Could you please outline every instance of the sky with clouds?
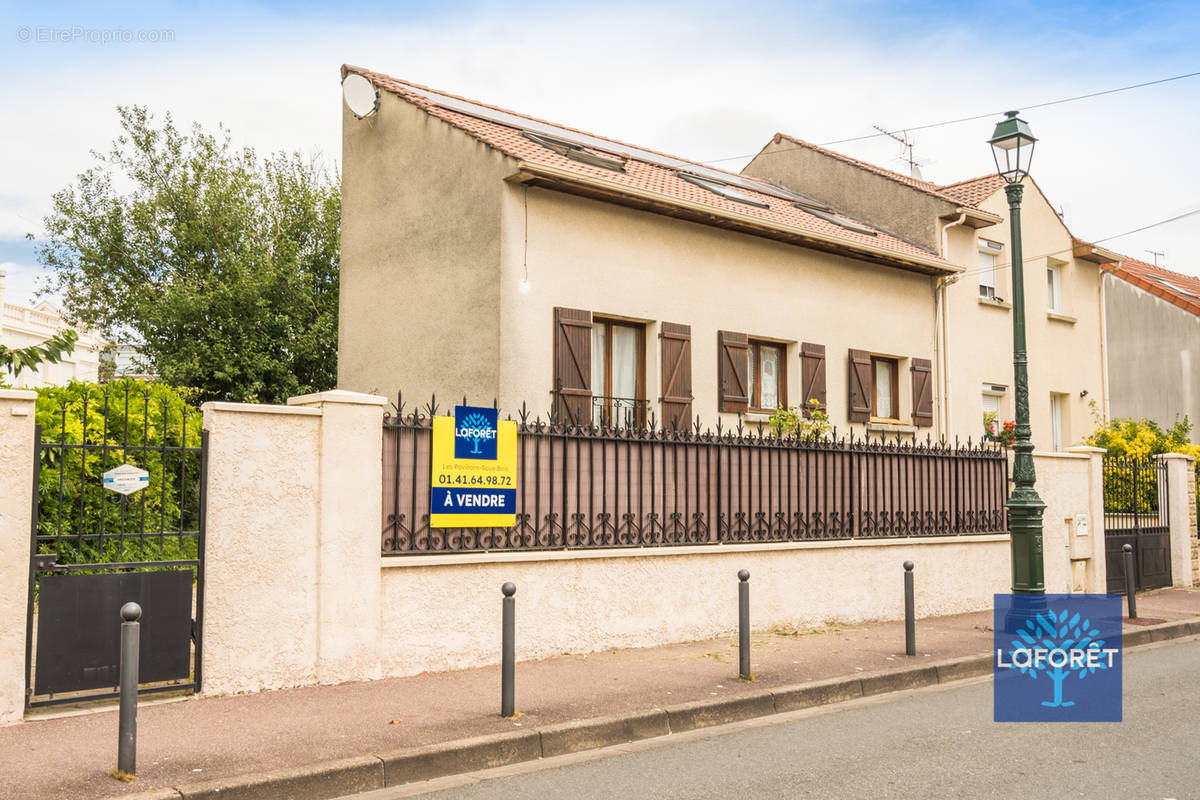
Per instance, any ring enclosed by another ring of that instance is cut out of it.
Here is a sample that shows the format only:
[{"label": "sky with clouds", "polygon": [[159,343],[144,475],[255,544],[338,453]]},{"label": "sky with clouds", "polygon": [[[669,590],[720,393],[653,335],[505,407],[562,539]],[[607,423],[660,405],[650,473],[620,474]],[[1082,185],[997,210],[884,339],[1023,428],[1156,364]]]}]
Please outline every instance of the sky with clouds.
[{"label": "sky with clouds", "polygon": [[[0,106],[6,110],[0,129],[0,269],[7,271],[9,301],[28,301],[40,280],[34,247],[54,192],[68,185],[118,133],[116,105],[141,104],[182,124],[227,125],[237,142],[261,151],[302,151],[335,167],[340,155],[339,65],[349,63],[618,139],[737,170],[778,130],[818,143],[951,120],[1200,71],[1200,5],[1190,2],[1001,2],[985,4],[826,2],[683,3],[441,2],[164,2],[151,3],[6,3],[0,11]],[[1131,91],[1031,110],[1024,115],[1039,138],[1034,176],[1077,236],[1096,241],[1200,208],[1200,162],[1194,155],[1200,124],[1199,76]],[[911,132],[924,178],[946,184],[995,170],[986,144],[994,121],[984,119]],[[1200,275],[1200,215],[1104,242],[1113,249],[1150,261],[1148,250],[1164,251],[1159,262],[1181,272]],[[832,147],[886,167],[906,171],[899,143],[879,137]]]}]

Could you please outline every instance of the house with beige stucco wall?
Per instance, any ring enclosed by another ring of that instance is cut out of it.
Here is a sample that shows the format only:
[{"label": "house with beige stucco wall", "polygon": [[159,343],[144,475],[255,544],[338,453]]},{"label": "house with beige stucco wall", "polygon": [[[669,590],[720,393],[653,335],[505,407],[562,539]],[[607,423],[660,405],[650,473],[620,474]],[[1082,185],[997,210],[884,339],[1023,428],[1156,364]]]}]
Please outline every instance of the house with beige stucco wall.
[{"label": "house with beige stucco wall", "polygon": [[[942,405],[937,414],[942,435],[981,435],[984,413],[993,412],[1000,422],[1013,419],[1012,306],[1008,205],[1003,180],[995,174],[944,186],[897,173],[779,133],[746,167],[743,173],[789,186],[932,250],[960,270],[935,281],[937,357],[934,366],[935,396]],[[1092,429],[1090,402],[1107,408],[1107,380],[1105,372],[1105,316],[1102,265],[1117,259],[1114,253],[1074,238],[1035,182],[1026,177],[1021,213],[1032,432],[1037,449],[1057,452],[1081,441]]]},{"label": "house with beige stucco wall", "polygon": [[361,118],[346,107],[343,113],[343,211],[339,387],[416,398],[461,398],[543,413],[552,407],[570,421],[628,425],[648,421],[765,421],[774,409],[817,400],[838,430],[920,436],[946,430],[931,366],[938,357],[938,287],[965,270],[927,244],[868,223],[832,203],[774,182],[722,170],[567,128],[351,66],[342,75],[376,98]]}]

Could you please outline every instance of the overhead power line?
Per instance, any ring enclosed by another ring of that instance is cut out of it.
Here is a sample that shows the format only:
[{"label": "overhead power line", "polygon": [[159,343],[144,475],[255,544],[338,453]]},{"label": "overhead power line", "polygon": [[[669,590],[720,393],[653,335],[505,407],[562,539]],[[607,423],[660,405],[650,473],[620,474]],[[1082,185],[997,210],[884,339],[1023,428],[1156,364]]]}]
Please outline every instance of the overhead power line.
[{"label": "overhead power line", "polygon": [[[1073,102],[1147,87],[1200,76],[1200,71],[1187,73],[1126,86],[1119,87],[1033,104],[1015,106],[1025,111]],[[997,117],[1009,109],[915,126],[898,127],[892,131],[883,131],[819,143],[820,147],[860,141],[907,132],[922,130]],[[701,163],[711,164],[754,157],[759,153],[752,153],[709,160]],[[791,147],[782,147],[770,152],[774,153],[803,148],[799,145]]]}]

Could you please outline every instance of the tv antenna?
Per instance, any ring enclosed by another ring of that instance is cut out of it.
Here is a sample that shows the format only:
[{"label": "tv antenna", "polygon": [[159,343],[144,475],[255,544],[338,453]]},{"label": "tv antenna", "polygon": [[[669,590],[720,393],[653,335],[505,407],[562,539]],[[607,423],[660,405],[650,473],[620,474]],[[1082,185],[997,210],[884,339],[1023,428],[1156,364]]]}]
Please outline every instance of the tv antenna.
[{"label": "tv antenna", "polygon": [[915,143],[909,140],[907,131],[901,131],[900,135],[876,125],[872,125],[876,130],[901,144],[905,152],[898,158],[908,164],[910,177],[920,180],[924,180],[920,170],[921,166],[925,165],[929,162],[920,162],[915,159],[913,151]]},{"label": "tv antenna", "polygon": [[1159,267],[1159,257],[1165,257],[1165,251],[1145,250],[1145,251],[1153,256],[1154,260],[1154,266]]}]

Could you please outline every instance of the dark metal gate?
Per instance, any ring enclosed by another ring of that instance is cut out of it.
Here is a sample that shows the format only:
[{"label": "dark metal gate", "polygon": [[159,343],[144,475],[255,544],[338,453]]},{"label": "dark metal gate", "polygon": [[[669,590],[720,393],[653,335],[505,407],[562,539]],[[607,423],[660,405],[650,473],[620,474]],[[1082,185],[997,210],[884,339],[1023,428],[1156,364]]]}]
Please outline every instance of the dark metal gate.
[{"label": "dark metal gate", "polygon": [[[29,591],[26,637],[26,706],[33,707],[118,696],[120,607],[131,600],[142,605],[140,648],[140,693],[199,691],[201,683],[207,433],[202,431],[199,413],[166,387],[124,380],[102,393],[78,384],[54,390],[51,397],[58,405],[48,412],[40,399],[35,437]],[[122,495],[111,471],[126,464],[149,473],[143,487]]]},{"label": "dark metal gate", "polygon": [[1172,582],[1166,463],[1153,457],[1143,458],[1105,457],[1103,466],[1105,542],[1107,565],[1107,590],[1111,593],[1123,593],[1127,590],[1123,564],[1123,546],[1130,543],[1134,549],[1134,571],[1137,577],[1136,588],[1140,590],[1170,586]]}]

